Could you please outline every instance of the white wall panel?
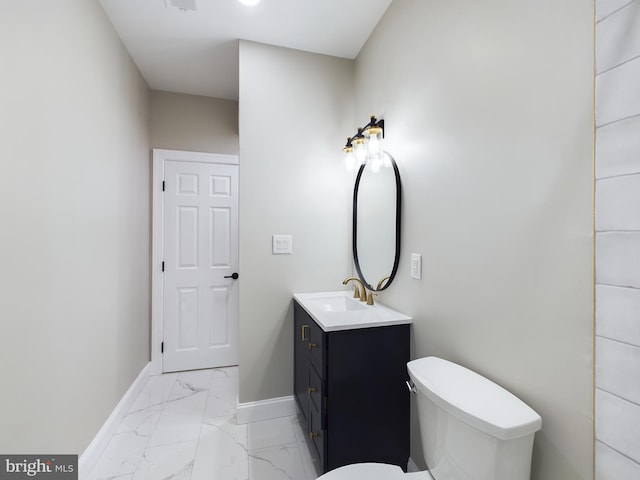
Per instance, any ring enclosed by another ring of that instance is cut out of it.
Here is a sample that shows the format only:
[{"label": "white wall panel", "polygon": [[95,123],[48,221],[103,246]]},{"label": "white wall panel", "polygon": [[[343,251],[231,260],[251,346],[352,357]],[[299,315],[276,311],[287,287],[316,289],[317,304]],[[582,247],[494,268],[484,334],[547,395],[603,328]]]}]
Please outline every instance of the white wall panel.
[{"label": "white wall panel", "polygon": [[640,465],[629,458],[623,455],[599,441],[597,441],[595,451],[597,460],[595,468],[595,480],[609,480],[636,479],[640,478]]},{"label": "white wall panel", "polygon": [[596,245],[596,335],[596,379],[598,387],[596,409],[596,480],[640,478],[640,389],[638,381],[640,377],[640,286],[640,226],[638,213],[640,178],[640,111],[638,100],[640,95],[640,1],[627,2],[610,0],[597,2],[599,19],[608,14],[597,26],[597,62],[599,74],[596,79],[597,125],[607,124],[596,130],[596,175],[599,179],[596,186],[596,223],[598,231]]},{"label": "white wall panel", "polygon": [[614,14],[618,10],[631,3],[636,0],[596,0],[596,16],[597,20],[601,20],[610,15]]},{"label": "white wall panel", "polygon": [[596,231],[640,230],[640,174],[634,174],[603,179],[596,181]]},{"label": "white wall panel", "polygon": [[638,87],[640,76],[640,58],[636,58],[596,77],[596,125],[599,126],[640,114],[640,91]]},{"label": "white wall panel", "polygon": [[596,285],[596,335],[640,346],[640,289],[601,285]]},{"label": "white wall panel", "polygon": [[629,379],[640,379],[640,347],[614,340],[597,337],[596,342],[596,356],[597,360],[596,371],[596,387],[640,405],[640,381],[629,381]]},{"label": "white wall panel", "polygon": [[597,23],[596,32],[597,37],[596,50],[596,58],[597,74],[640,56],[640,2],[635,1],[630,3],[614,14]]},{"label": "white wall panel", "polygon": [[640,288],[640,232],[601,232],[596,235],[596,283],[601,284]]},{"label": "white wall panel", "polygon": [[596,178],[602,178],[640,172],[640,127],[640,115],[623,120],[598,128],[596,139]]},{"label": "white wall panel", "polygon": [[599,389],[596,389],[596,405],[597,409],[596,424],[596,435],[598,439],[636,462],[640,462],[640,405],[635,404]]}]

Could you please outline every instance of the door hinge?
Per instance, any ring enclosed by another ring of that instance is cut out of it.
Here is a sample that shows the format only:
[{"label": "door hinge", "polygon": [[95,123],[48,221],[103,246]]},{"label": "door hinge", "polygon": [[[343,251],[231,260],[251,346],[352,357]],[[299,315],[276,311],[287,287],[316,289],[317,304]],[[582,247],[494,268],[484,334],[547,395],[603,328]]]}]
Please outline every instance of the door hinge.
[{"label": "door hinge", "polygon": [[162,342],[161,345],[161,353],[165,352],[164,351],[164,342]]},{"label": "door hinge", "polygon": [[162,260],[162,264],[161,269],[163,273],[165,270],[165,262],[163,261]]},{"label": "door hinge", "polygon": [[164,193],[165,189],[165,181],[162,181],[162,190]]}]

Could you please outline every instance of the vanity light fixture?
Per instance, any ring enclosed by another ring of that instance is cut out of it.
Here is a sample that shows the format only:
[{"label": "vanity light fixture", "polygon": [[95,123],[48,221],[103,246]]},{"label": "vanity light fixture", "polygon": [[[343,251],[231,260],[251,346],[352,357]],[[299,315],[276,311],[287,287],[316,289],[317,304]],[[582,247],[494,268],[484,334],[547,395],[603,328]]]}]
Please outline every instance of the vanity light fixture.
[{"label": "vanity light fixture", "polygon": [[348,138],[343,150],[346,156],[345,158],[348,168],[352,170],[365,163],[370,159],[378,169],[383,162],[383,154],[382,141],[384,137],[384,119],[378,120],[375,116],[371,116],[368,124],[361,128],[358,128],[356,134]]}]

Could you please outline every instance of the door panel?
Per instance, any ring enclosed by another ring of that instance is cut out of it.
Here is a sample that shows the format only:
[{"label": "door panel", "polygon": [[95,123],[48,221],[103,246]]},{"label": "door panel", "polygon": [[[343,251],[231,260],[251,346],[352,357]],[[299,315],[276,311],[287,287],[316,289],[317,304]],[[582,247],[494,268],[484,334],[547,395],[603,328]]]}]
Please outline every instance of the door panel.
[{"label": "door panel", "polygon": [[236,280],[226,277],[237,271],[238,261],[238,167],[234,165],[173,161],[164,161],[165,190],[164,195],[164,253],[165,269],[163,279],[164,334],[163,372],[232,365],[237,364],[237,331],[238,289]]},{"label": "door panel", "polygon": [[198,268],[198,207],[183,207],[177,208],[177,225],[178,229],[177,248],[177,257],[176,267],[181,269],[188,268]]}]

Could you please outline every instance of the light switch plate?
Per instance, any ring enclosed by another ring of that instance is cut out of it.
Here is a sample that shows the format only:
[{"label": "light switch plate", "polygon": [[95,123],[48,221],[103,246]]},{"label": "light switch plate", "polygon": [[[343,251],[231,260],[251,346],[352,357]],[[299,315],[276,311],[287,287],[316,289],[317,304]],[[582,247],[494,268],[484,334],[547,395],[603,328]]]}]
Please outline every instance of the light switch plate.
[{"label": "light switch plate", "polygon": [[273,235],[272,240],[272,254],[292,254],[292,235]]},{"label": "light switch plate", "polygon": [[411,253],[411,277],[420,280],[422,277],[422,261],[421,254]]}]

